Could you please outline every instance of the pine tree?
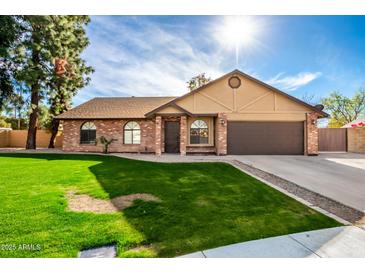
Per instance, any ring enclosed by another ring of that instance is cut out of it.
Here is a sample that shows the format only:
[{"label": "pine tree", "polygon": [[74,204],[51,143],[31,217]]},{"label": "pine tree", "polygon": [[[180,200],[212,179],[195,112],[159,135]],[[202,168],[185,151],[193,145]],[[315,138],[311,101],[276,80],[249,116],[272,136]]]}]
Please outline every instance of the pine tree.
[{"label": "pine tree", "polygon": [[0,113],[4,108],[4,104],[13,96],[14,92],[12,81],[13,81],[12,75],[15,68],[12,64],[10,59],[12,46],[19,38],[20,32],[20,26],[15,19],[14,16],[0,16]]},{"label": "pine tree", "polygon": [[[53,117],[69,107],[72,97],[77,91],[88,83],[89,79],[86,75],[92,72],[92,68],[87,66],[84,61],[80,56],[81,52],[85,49],[89,42],[85,32],[84,27],[90,20],[88,16],[12,16],[20,31],[20,39],[16,39],[11,45],[12,53],[10,58],[13,66],[18,67],[13,74],[14,79],[20,83],[25,84],[24,92],[29,92],[30,96],[29,125],[26,146],[27,149],[36,149],[36,137],[40,107],[40,103],[44,98],[49,97]],[[64,72],[58,68],[63,62]]]},{"label": "pine tree", "polygon": [[54,144],[55,138],[58,132],[59,124],[59,120],[53,118],[68,110],[71,106],[72,97],[76,95],[77,91],[87,85],[91,79],[87,76],[94,71],[90,66],[87,66],[85,61],[81,58],[81,54],[89,43],[84,27],[90,20],[88,16],[51,16],[52,21],[57,33],[51,33],[55,36],[52,39],[53,43],[52,51],[52,55],[57,57],[54,62],[55,66],[55,71],[48,84],[50,88],[49,93],[49,99],[50,109],[49,113],[51,118],[50,127],[52,133],[49,145],[49,148],[54,148]]}]

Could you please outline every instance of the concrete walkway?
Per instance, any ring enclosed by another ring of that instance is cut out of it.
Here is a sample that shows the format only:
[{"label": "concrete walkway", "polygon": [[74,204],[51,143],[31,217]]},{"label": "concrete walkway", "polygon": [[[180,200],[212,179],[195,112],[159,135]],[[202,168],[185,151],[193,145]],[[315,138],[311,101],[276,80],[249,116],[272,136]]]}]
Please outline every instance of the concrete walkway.
[{"label": "concrete walkway", "polygon": [[312,231],[281,236],[239,243],[207,250],[205,250],[178,257],[181,258],[365,258],[365,231],[355,226],[344,226],[339,227]]}]

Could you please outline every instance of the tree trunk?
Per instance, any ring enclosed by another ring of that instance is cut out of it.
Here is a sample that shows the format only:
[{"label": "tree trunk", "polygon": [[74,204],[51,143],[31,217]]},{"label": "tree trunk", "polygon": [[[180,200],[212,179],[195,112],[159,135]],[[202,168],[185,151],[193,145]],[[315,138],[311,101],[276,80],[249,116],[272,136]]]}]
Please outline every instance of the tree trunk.
[{"label": "tree trunk", "polygon": [[[29,123],[27,139],[26,145],[26,149],[36,149],[36,137],[38,120],[39,106],[39,88],[40,90],[39,81],[39,77],[36,77],[36,78],[31,86],[31,106],[32,110],[29,117]],[[34,66],[35,66],[39,65],[40,61],[39,51],[33,48],[32,55],[32,61]]]},{"label": "tree trunk", "polygon": [[53,119],[52,122],[51,132],[51,136],[48,148],[54,148],[55,146],[55,139],[57,135],[59,126],[59,120]]},{"label": "tree trunk", "polygon": [[[68,110],[67,109],[64,94],[61,92],[60,87],[60,83],[58,83],[57,87],[57,91],[59,95],[59,104],[62,106],[58,113],[56,110],[57,110],[57,106],[56,101],[53,102],[50,107],[50,112],[53,116],[54,117],[63,113]],[[59,120],[55,120],[53,117],[51,128],[51,136],[48,148],[54,148],[55,146],[55,139],[57,135],[60,122]]]},{"label": "tree trunk", "polygon": [[39,100],[39,89],[38,84],[33,84],[31,87],[31,102],[32,112],[30,113],[29,122],[28,132],[26,145],[26,149],[36,149],[36,140],[37,126],[38,120],[39,104],[38,106]]}]

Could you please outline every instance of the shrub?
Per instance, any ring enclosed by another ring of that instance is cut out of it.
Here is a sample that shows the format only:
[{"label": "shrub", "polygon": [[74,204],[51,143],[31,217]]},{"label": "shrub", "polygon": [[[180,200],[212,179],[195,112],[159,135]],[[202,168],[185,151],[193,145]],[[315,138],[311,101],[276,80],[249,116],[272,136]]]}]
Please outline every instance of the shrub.
[{"label": "shrub", "polygon": [[103,151],[104,154],[107,154],[108,152],[108,148],[111,143],[117,140],[118,139],[111,139],[109,140],[107,139],[103,136],[102,135],[99,139],[101,144],[105,145],[104,146]]},{"label": "shrub", "polygon": [[0,118],[0,128],[9,128],[12,126],[8,123],[7,123],[5,119],[1,117]]}]

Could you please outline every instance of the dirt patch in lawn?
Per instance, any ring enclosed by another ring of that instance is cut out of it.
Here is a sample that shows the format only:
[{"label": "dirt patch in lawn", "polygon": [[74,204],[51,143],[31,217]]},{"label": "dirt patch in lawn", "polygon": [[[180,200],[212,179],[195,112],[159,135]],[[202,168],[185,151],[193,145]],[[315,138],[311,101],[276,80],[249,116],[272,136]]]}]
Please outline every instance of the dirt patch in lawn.
[{"label": "dirt patch in lawn", "polygon": [[68,208],[70,211],[81,212],[106,213],[112,213],[120,211],[128,207],[132,206],[134,201],[137,200],[149,201],[160,202],[161,200],[157,197],[151,194],[145,193],[139,193],[127,195],[116,197],[110,200],[98,199],[85,194],[78,195],[71,191],[67,193],[66,197],[68,201]]}]

